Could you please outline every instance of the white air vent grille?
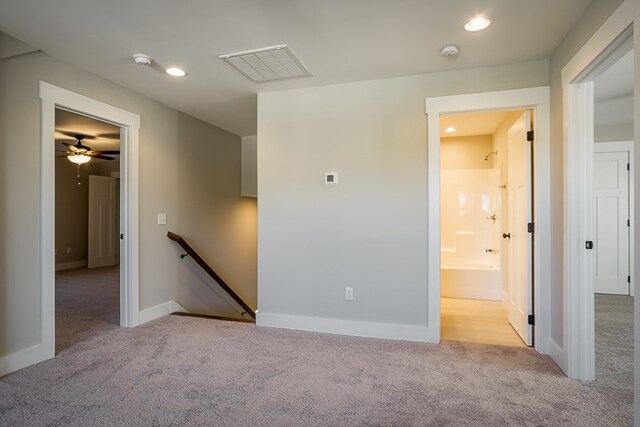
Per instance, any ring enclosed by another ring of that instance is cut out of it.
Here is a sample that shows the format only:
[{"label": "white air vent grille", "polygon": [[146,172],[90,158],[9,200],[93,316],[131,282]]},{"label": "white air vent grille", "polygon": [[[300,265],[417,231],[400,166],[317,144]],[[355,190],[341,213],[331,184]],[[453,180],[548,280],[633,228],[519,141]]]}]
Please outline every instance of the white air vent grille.
[{"label": "white air vent grille", "polygon": [[287,45],[280,45],[254,50],[220,55],[219,57],[227,62],[247,77],[256,82],[262,82],[294,78],[311,76],[309,72],[288,48]]}]

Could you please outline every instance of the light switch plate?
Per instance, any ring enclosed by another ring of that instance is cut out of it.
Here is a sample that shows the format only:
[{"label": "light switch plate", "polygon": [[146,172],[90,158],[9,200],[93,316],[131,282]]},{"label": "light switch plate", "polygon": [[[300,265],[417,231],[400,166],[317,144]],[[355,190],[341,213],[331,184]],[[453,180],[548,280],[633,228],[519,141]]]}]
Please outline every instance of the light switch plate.
[{"label": "light switch plate", "polygon": [[157,224],[160,225],[166,225],[167,223],[167,214],[165,213],[158,213],[157,218]]}]

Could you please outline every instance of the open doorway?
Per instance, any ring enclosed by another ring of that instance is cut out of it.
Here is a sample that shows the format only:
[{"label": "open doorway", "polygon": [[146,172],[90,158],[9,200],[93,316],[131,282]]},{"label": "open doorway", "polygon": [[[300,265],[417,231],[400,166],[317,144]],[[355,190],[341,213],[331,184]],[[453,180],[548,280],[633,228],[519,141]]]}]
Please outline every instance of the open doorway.
[{"label": "open doorway", "polygon": [[521,347],[533,345],[533,326],[529,315],[533,313],[532,265],[533,259],[531,230],[528,225],[532,222],[532,160],[533,119],[531,110],[500,111],[444,115],[440,116],[441,189],[441,338],[445,339]]},{"label": "open doorway", "polygon": [[[550,170],[550,122],[549,87],[544,87],[426,98],[426,111],[428,118],[428,189],[429,193],[428,216],[428,292],[428,318],[429,330],[434,341],[438,342],[441,337],[441,196],[441,125],[440,120],[444,116],[492,111],[531,111],[535,117],[535,125],[533,129],[535,142],[532,149],[529,153],[531,161],[529,165],[533,171],[532,192],[532,222],[526,225],[532,232],[527,235],[532,241],[532,262],[529,273],[532,280],[531,293],[521,293],[531,305],[529,314],[523,310],[518,314],[521,319],[521,324],[531,332],[531,343],[539,353],[547,354],[550,352]],[[535,328],[529,326],[529,322],[534,323]]]},{"label": "open doorway", "polygon": [[595,380],[618,390],[618,395],[631,406],[633,394],[633,318],[634,292],[631,273],[634,245],[631,235],[633,216],[634,89],[634,52],[632,49],[594,79],[594,115],[593,210],[594,267],[593,271],[595,324]]},{"label": "open doorway", "polygon": [[55,108],[55,141],[57,154],[55,164],[55,247],[56,269],[55,287],[56,354],[105,328],[117,327],[120,322],[119,214],[120,198],[119,184],[120,168],[120,127],[68,111]]}]

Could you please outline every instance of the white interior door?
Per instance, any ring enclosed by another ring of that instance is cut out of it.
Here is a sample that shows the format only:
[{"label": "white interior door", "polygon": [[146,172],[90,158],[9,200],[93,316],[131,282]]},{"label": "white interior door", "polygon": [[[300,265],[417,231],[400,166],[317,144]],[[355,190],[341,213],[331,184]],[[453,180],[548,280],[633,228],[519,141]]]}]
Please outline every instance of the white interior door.
[{"label": "white interior door", "polygon": [[507,152],[508,230],[511,239],[506,239],[505,244],[509,246],[508,251],[508,318],[510,323],[526,344],[531,346],[533,328],[528,321],[528,317],[532,312],[532,235],[528,230],[528,223],[532,222],[532,190],[531,186],[532,180],[531,160],[532,156],[532,144],[527,139],[527,132],[531,126],[530,112],[525,112],[508,131]]},{"label": "white interior door", "polygon": [[629,162],[629,152],[596,152],[594,156],[593,208],[594,218],[595,284],[595,293],[618,294],[629,295],[629,228],[628,224],[629,216],[629,172],[626,167]]},{"label": "white interior door", "polygon": [[93,268],[116,265],[116,205],[115,201],[116,189],[116,178],[109,177],[89,175],[89,184],[88,253],[88,267]]}]

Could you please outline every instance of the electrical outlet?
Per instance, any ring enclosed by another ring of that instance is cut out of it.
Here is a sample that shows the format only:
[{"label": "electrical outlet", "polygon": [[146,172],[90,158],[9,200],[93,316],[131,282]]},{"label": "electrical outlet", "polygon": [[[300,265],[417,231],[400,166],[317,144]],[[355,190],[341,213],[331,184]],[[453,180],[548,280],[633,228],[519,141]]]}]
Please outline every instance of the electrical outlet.
[{"label": "electrical outlet", "polygon": [[157,224],[160,225],[166,225],[167,223],[167,214],[165,213],[158,213],[157,216]]},{"label": "electrical outlet", "polygon": [[353,288],[351,287],[345,287],[345,300],[349,301],[353,301]]},{"label": "electrical outlet", "polygon": [[72,250],[72,249],[71,247],[67,247],[66,250],[66,254],[71,254]]}]

